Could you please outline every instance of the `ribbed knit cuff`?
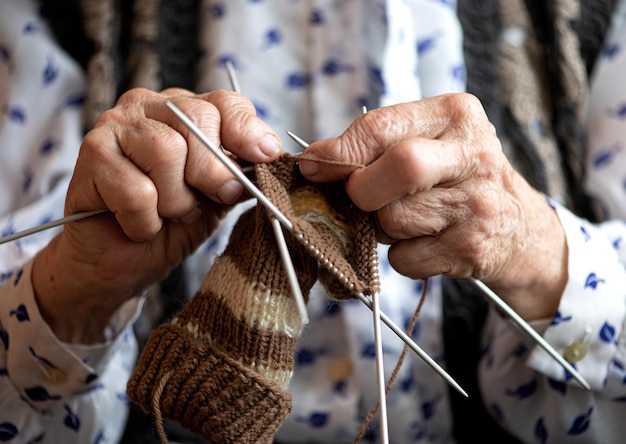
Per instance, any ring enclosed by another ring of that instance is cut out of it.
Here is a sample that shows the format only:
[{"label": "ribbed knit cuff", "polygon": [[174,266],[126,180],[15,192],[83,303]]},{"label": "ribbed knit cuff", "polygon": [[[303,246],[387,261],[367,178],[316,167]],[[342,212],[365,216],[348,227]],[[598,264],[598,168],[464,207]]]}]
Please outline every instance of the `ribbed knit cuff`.
[{"label": "ribbed knit cuff", "polygon": [[141,405],[147,411],[154,411],[155,399],[162,416],[178,421],[182,426],[216,443],[271,443],[276,432],[291,409],[291,395],[274,382],[261,376],[210,345],[197,343],[181,326],[167,324],[159,327],[151,337],[128,384],[127,390],[130,398]]}]

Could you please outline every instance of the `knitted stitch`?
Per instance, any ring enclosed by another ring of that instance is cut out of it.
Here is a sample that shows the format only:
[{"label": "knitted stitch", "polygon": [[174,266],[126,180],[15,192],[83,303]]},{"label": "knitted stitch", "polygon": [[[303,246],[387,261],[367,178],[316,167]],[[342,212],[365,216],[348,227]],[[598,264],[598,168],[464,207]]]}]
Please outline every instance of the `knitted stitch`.
[{"label": "knitted stitch", "polygon": [[[150,337],[128,386],[128,395],[148,412],[155,411],[213,442],[228,443],[270,443],[291,408],[291,399],[287,389],[293,368],[295,345],[302,330],[302,324],[283,269],[268,213],[264,207],[258,206],[242,215],[233,230],[227,247],[206,276],[201,288],[187,305],[171,322],[156,329]],[[373,223],[370,217],[351,204],[340,183],[318,185],[307,183],[299,173],[296,159],[288,154],[273,163],[257,165],[256,174],[259,188],[293,224],[293,236],[285,236],[305,300],[318,276],[318,260],[322,280],[332,294],[340,298],[351,298],[356,290],[365,294],[378,291],[377,264]]]}]

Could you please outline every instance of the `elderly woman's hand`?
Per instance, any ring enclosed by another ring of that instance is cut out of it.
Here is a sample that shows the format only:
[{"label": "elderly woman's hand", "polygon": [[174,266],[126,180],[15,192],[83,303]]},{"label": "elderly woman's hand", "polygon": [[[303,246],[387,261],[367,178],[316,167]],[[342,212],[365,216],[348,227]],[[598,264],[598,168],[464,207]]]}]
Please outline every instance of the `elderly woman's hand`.
[{"label": "elderly woman's hand", "polygon": [[104,113],[84,139],[67,196],[65,212],[69,215],[84,211],[107,209],[108,213],[68,225],[34,261],[33,282],[42,313],[57,335],[65,340],[88,342],[90,336],[96,337],[120,304],[162,278],[200,245],[214,229],[226,207],[241,198],[243,187],[220,161],[185,126],[165,104],[171,99],[217,146],[223,145],[239,158],[252,162],[267,162],[278,157],[282,149],[278,136],[256,116],[253,105],[240,94],[220,90],[198,96],[179,88],[157,93],[137,88],[124,94],[114,108]]},{"label": "elderly woman's hand", "polygon": [[[542,195],[532,188],[513,168],[503,153],[494,129],[488,120],[479,101],[469,94],[454,94],[373,110],[359,117],[340,137],[315,142],[302,154],[301,171],[312,181],[329,181],[345,178],[347,191],[354,203],[364,210],[376,212],[381,241],[393,244],[388,252],[391,265],[401,273],[414,278],[423,278],[439,274],[457,278],[475,277],[482,280],[511,304],[526,319],[550,317],[555,313],[567,279],[567,245],[558,217]],[[328,163],[306,162],[306,158],[329,160],[364,165],[361,169],[353,166],[339,167]]]}]

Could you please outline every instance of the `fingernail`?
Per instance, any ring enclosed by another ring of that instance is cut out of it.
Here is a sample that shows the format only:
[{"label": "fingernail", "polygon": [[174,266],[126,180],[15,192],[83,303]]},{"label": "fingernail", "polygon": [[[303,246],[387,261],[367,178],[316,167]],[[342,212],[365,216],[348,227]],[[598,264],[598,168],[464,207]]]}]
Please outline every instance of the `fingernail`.
[{"label": "fingernail", "polygon": [[[313,176],[318,173],[319,169],[319,164],[312,160],[317,160],[314,158],[309,156],[308,158],[301,158],[299,162],[300,168],[301,173],[305,176]],[[306,160],[311,159],[311,162]]]},{"label": "fingernail", "polygon": [[180,221],[186,224],[191,224],[198,220],[202,213],[201,209],[199,205],[197,205],[190,211],[186,214],[180,218]]},{"label": "fingernail", "polygon": [[282,151],[282,146],[279,140],[275,136],[270,134],[266,134],[259,142],[259,146],[261,150],[265,155],[269,157],[273,157],[277,154]]},{"label": "fingernail", "polygon": [[243,185],[238,181],[233,179],[227,182],[218,190],[217,195],[222,201],[224,203],[233,203],[240,197],[243,192]]}]

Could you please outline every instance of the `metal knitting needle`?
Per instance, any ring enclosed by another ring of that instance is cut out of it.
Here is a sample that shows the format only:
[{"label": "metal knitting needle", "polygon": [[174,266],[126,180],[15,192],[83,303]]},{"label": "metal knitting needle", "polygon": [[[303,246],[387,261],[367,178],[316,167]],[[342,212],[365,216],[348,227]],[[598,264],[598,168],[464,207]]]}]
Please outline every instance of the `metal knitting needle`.
[{"label": "metal knitting needle", "polygon": [[[287,276],[287,280],[302,322],[305,325],[309,323],[309,319],[305,301],[299,285],[293,264],[280,223],[275,217],[271,217],[271,223],[274,233],[283,266]],[[231,87],[237,93],[241,92],[235,69],[231,61],[227,60],[225,63]]]},{"label": "metal knitting needle", "polygon": [[301,318],[302,324],[308,324],[309,322],[308,314],[304,297],[301,291],[295,270],[284,236],[281,225],[277,218],[271,216],[271,222],[281,257],[282,262],[286,273],[289,286],[295,301],[297,309]]},{"label": "metal knitting needle", "polygon": [[[381,320],[410,348],[428,365],[451,386],[457,390],[461,394],[465,397],[469,397],[468,393],[433,359],[422,349],[401,329],[383,312],[381,312]],[[356,295],[368,308],[373,309],[371,301],[361,293],[356,293]]]},{"label": "metal knitting needle", "polygon": [[383,444],[388,444],[389,440],[387,407],[386,394],[386,385],[385,381],[381,327],[381,313],[379,301],[379,292],[374,292],[371,296],[371,309],[373,317],[374,342],[375,348],[375,356],[377,383],[378,394],[380,411],[379,416],[380,439]]},{"label": "metal knitting needle", "polygon": [[[293,226],[289,220],[240,170],[230,163],[230,159],[208,139],[192,121],[177,107],[172,103],[168,101],[168,106],[176,115],[190,130],[195,135],[203,142],[233,174],[239,180],[249,193],[253,195],[261,204],[265,206],[287,231],[293,232]],[[412,339],[405,334],[386,316],[381,311],[381,319],[386,324],[413,350],[421,357],[425,358],[429,357]],[[437,372],[462,394],[467,397],[467,393],[432,359],[423,359]],[[366,306],[371,307],[371,302],[363,295],[361,295]]]},{"label": "metal knitting needle", "polygon": [[232,90],[238,93],[242,93],[241,92],[237,75],[231,60],[226,60],[225,65],[229,79],[229,80]]},{"label": "metal knitting needle", "polygon": [[[54,220],[37,226],[14,233],[0,238],[0,245],[31,235],[35,234],[39,232],[69,223],[82,220],[88,218],[108,212],[110,210],[95,210],[93,211],[89,211],[79,212],[72,215]],[[241,170],[244,172],[253,171],[253,167],[245,167]]]},{"label": "metal knitting needle", "polygon": [[590,386],[586,380],[579,373],[575,368],[548,343],[525,321],[507,304],[494,292],[485,284],[481,281],[475,278],[468,279],[481,289],[489,299],[508,315],[514,322],[570,374],[574,377],[579,384],[586,389],[590,391]]},{"label": "metal knitting needle", "polygon": [[[384,371],[383,352],[380,319],[379,293],[377,292],[371,295],[373,318],[377,383],[380,412],[379,416],[380,420],[381,444],[388,444],[389,440],[388,433],[388,421],[386,401],[386,388]],[[277,241],[279,245],[283,264],[288,273],[289,281],[293,294],[300,294],[296,301],[303,306],[302,309],[306,315],[306,307],[295,275],[295,271],[283,237],[283,233],[278,220],[272,217],[272,223]],[[227,60],[226,67],[233,91],[240,92],[240,88],[235,70],[230,60]]]},{"label": "metal knitting needle", "polygon": [[31,228],[0,238],[0,245],[24,237],[55,227],[101,214],[109,210],[96,210],[92,211],[80,212],[73,215],[62,218]]},{"label": "metal knitting needle", "polygon": [[289,219],[280,212],[274,205],[243,173],[222,151],[211,142],[189,118],[174,104],[168,100],[166,104],[194,135],[199,138],[202,143],[210,149],[212,153],[218,157],[218,158],[252,195],[260,201],[283,226],[291,231],[293,228]]},{"label": "metal knitting needle", "polygon": [[[291,232],[293,229],[291,222],[274,205],[245,175],[223,151],[214,145],[185,114],[175,105],[171,101],[167,101],[167,105],[195,136],[199,138],[203,144],[207,146],[229,170],[258,201],[269,210],[273,217],[277,219],[283,227],[287,228]],[[308,316],[303,298],[296,279],[294,281],[297,288],[294,297],[299,294],[302,300],[301,304],[296,301],[303,323],[308,322]],[[288,268],[292,268],[291,260],[284,261]],[[277,235],[277,239],[282,237],[282,230],[278,230]],[[287,272],[290,274],[295,278],[295,272]],[[279,247],[282,252],[281,242],[279,242]],[[285,243],[285,253],[288,254]]]},{"label": "metal knitting needle", "polygon": [[[388,434],[386,396],[386,388],[384,372],[383,351],[381,331],[381,313],[379,301],[380,293],[376,292],[371,295],[373,321],[376,367],[380,414],[380,419],[381,441],[388,444]],[[364,105],[362,109],[363,114],[367,113],[367,109]]]},{"label": "metal knitting needle", "polygon": [[[494,292],[490,289],[482,282],[474,278],[469,279],[482,290],[486,296],[511,317],[512,320],[555,360],[560,365],[576,379],[585,389],[589,390],[590,386],[587,382],[572,365],[568,362],[546,341],[520,316]],[[287,132],[293,139],[305,149],[309,144],[300,138]]]}]

